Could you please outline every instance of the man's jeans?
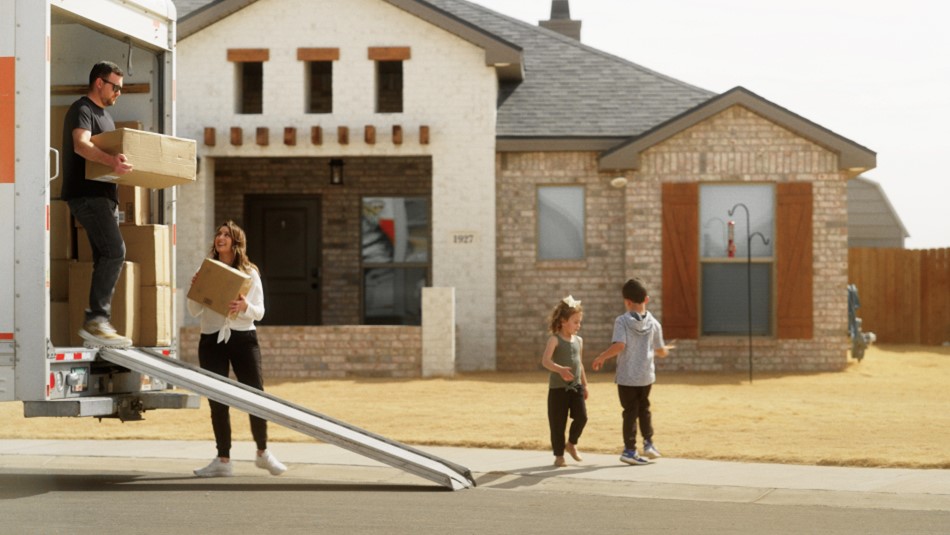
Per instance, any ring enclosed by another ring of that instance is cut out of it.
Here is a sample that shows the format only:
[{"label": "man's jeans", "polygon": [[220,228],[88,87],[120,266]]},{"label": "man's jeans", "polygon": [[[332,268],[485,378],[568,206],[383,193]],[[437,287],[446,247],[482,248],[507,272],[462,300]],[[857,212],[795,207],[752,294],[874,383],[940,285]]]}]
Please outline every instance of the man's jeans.
[{"label": "man's jeans", "polygon": [[94,266],[89,296],[89,306],[85,312],[87,321],[97,318],[111,319],[111,303],[116,284],[121,273],[126,251],[125,244],[118,225],[118,207],[116,202],[104,197],[82,197],[69,200],[68,203],[71,213],[86,231],[92,251]]}]

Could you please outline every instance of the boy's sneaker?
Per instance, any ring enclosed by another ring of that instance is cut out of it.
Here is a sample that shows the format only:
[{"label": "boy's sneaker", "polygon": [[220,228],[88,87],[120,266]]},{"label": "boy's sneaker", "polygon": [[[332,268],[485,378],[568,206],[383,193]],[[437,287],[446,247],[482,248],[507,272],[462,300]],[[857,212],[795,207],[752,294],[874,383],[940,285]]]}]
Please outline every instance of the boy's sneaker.
[{"label": "boy's sneaker", "polygon": [[279,461],[267,449],[260,455],[256,456],[255,461],[255,466],[259,468],[267,470],[272,475],[276,476],[280,475],[286,471],[287,467]]},{"label": "boy's sneaker", "polygon": [[652,442],[645,442],[643,450],[644,455],[650,459],[656,459],[662,457],[660,453],[655,447]]},{"label": "boy's sneaker", "polygon": [[642,465],[649,464],[648,460],[641,457],[639,455],[635,449],[625,449],[620,457],[620,461],[632,465]]},{"label": "boy's sneaker", "polygon": [[208,465],[202,468],[194,470],[195,476],[204,478],[219,477],[229,477],[233,476],[233,468],[231,462],[224,463],[217,456]]},{"label": "boy's sneaker", "polygon": [[96,318],[85,322],[83,326],[78,333],[80,337],[84,339],[84,346],[93,348],[102,347],[125,348],[132,346],[132,340],[128,338],[118,334],[116,330],[107,319],[101,318]]}]

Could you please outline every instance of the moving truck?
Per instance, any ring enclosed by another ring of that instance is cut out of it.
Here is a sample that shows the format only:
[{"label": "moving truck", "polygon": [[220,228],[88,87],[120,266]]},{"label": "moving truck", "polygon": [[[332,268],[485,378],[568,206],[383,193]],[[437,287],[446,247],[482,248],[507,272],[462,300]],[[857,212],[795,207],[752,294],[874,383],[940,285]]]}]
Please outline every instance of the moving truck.
[{"label": "moving truck", "polygon": [[[23,401],[25,416],[95,416],[137,420],[148,409],[198,407],[197,395],[175,391],[163,380],[105,361],[97,350],[84,347],[77,334],[88,300],[91,254],[83,229],[74,224],[65,201],[59,199],[63,116],[70,105],[86,92],[90,68],[101,59],[118,63],[125,73],[121,97],[109,111],[118,126],[148,134],[175,135],[175,8],[171,0],[0,0],[0,401]],[[121,333],[132,338],[137,350],[172,359],[177,358],[175,287],[175,200],[178,187],[153,188],[120,186],[120,227],[127,243],[126,263],[113,300],[113,322]]]},{"label": "moving truck", "polygon": [[182,154],[177,163],[195,154],[171,139],[175,133],[175,8],[170,0],[0,0],[0,401],[22,401],[25,416],[85,416],[140,420],[145,410],[197,408],[201,395],[456,490],[476,485],[469,469],[241,384],[178,359],[175,310],[175,201],[178,188],[151,177],[144,187],[119,186],[120,228],[127,244],[126,262],[112,302],[112,322],[120,333],[133,339],[133,348],[85,348],[76,334],[88,301],[91,252],[83,230],[72,223],[66,203],[59,198],[62,124],[66,108],[86,91],[89,71],[97,61],[110,60],[124,68],[123,93],[109,111],[123,132],[114,134],[136,147],[152,147],[155,135],[164,136],[156,152]]}]

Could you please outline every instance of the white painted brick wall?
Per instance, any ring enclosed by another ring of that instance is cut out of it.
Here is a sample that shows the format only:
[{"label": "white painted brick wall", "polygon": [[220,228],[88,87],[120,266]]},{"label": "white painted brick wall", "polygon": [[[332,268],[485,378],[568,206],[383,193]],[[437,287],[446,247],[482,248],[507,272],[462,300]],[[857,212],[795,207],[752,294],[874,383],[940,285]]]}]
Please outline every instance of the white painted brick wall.
[{"label": "white painted brick wall", "polygon": [[[433,286],[456,287],[459,332],[458,361],[459,370],[489,370],[495,367],[495,188],[494,167],[497,82],[494,69],[485,65],[484,50],[382,1],[372,0],[305,0],[273,2],[261,0],[178,43],[178,134],[199,140],[199,155],[203,160],[230,156],[431,156],[433,164],[432,222]],[[204,255],[210,239],[213,210],[213,192],[199,183],[212,181],[212,174],[201,172],[197,185],[182,189],[179,204],[179,271],[190,274]],[[367,48],[378,46],[410,46],[412,58],[404,63],[404,114],[375,114],[374,62],[367,59]],[[339,47],[340,59],[334,63],[333,114],[304,114],[305,64],[296,60],[297,47]],[[235,65],[225,59],[229,48],[269,48],[270,60],[264,64],[263,115],[236,115],[234,99]],[[454,232],[476,230],[478,238],[466,246],[452,245]],[[253,142],[256,127],[270,128],[270,146],[260,147]],[[244,128],[244,146],[234,147],[229,144],[229,127]],[[204,127],[217,127],[217,146],[207,148],[202,142]],[[323,126],[324,144],[316,147],[309,143],[310,126]],[[298,141],[295,147],[282,144],[283,128],[297,127]],[[391,143],[391,126],[401,124],[405,133],[402,146]],[[337,144],[336,126],[350,127],[350,145]],[[377,127],[377,144],[363,143],[363,126]],[[430,145],[418,144],[419,125],[430,126]]]}]

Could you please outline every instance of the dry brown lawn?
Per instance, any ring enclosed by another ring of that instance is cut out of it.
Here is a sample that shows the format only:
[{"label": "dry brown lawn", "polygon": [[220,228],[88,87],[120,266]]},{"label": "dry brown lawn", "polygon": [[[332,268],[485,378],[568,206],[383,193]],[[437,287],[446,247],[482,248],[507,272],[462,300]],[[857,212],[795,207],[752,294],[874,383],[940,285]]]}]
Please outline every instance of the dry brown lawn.
[{"label": "dry brown lawn", "polygon": [[[757,373],[751,385],[746,373],[725,375],[689,374],[660,374],[652,394],[656,446],[668,457],[850,466],[950,468],[950,347],[885,346],[870,348],[862,362],[852,361],[843,372],[793,375]],[[266,386],[270,393],[388,437],[410,444],[547,450],[549,446],[546,413],[547,372],[493,373],[463,374],[453,378],[404,380],[374,379],[275,382]],[[23,419],[21,403],[0,403],[0,438],[65,439],[146,439],[213,440],[205,401],[199,410],[151,411],[143,422],[63,418]],[[611,372],[588,373],[590,378],[589,421],[578,449],[615,454],[621,449],[619,404]],[[311,441],[309,437],[272,424],[271,442]],[[232,419],[236,440],[251,440],[245,416],[233,410]]]}]

